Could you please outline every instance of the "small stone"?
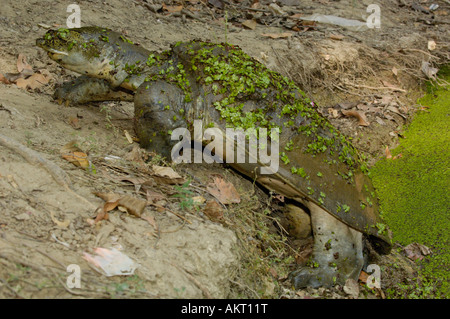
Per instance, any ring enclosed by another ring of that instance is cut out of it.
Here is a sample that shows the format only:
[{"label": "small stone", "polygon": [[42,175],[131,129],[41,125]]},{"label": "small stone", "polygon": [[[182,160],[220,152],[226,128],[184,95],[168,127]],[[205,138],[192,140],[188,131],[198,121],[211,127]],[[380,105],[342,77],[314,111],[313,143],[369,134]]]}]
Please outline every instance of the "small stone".
[{"label": "small stone", "polygon": [[23,214],[19,214],[15,216],[16,219],[21,221],[25,220],[29,220],[31,218],[29,214],[27,213],[21,213]]},{"label": "small stone", "polygon": [[359,288],[358,283],[354,280],[350,278],[345,282],[345,284],[343,288],[344,292],[354,298],[357,299],[359,294]]},{"label": "small stone", "polygon": [[285,215],[288,221],[288,231],[290,235],[298,239],[303,239],[309,237],[311,234],[311,220],[309,215],[302,209],[296,205],[288,204],[285,209],[286,209]]}]

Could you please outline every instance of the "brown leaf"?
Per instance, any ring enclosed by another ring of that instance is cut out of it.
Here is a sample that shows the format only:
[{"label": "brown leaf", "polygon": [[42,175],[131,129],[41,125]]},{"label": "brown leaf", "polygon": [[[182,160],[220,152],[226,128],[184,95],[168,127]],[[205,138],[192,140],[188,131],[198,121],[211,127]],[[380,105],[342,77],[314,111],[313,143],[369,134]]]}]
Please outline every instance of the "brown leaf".
[{"label": "brown leaf", "polygon": [[283,33],[270,33],[262,34],[262,36],[269,37],[273,39],[284,38],[288,38],[292,36],[293,34],[289,32],[285,32]]},{"label": "brown leaf", "polygon": [[79,118],[77,117],[69,117],[68,121],[71,126],[76,130],[82,129],[81,128],[79,121]]},{"label": "brown leaf", "polygon": [[257,22],[256,21],[252,19],[253,20],[247,20],[242,23],[243,26],[251,30],[254,30],[256,28],[257,24]]},{"label": "brown leaf", "polygon": [[219,200],[223,204],[240,203],[240,196],[236,190],[233,184],[225,181],[222,177],[213,177],[213,183],[208,184],[207,188],[208,192]]},{"label": "brown leaf", "polygon": [[358,125],[363,126],[369,126],[370,124],[367,120],[367,119],[364,113],[362,112],[352,110],[346,111],[348,110],[341,110],[342,113],[346,116],[352,116],[357,118],[359,122],[358,121]]},{"label": "brown leaf", "polygon": [[22,54],[20,54],[18,55],[17,64],[17,69],[20,74],[22,71],[27,69],[28,70],[32,71],[32,67],[28,64],[26,60],[26,56]]},{"label": "brown leaf", "polygon": [[333,35],[330,35],[330,39],[340,41],[344,39],[346,37],[342,35],[331,34]]},{"label": "brown leaf", "polygon": [[144,209],[147,204],[147,201],[130,195],[126,195],[113,193],[94,192],[93,194],[101,198],[106,201],[103,207],[103,211],[107,212],[120,207],[124,208],[127,212],[137,217],[140,217]]},{"label": "brown leaf", "polygon": [[387,159],[391,159],[392,157],[391,153],[388,146],[387,145],[385,151],[386,157]]},{"label": "brown leaf", "polygon": [[205,207],[203,211],[206,216],[208,216],[209,219],[213,221],[218,221],[223,220],[223,209],[220,204],[219,204],[214,200],[210,200],[206,202]]},{"label": "brown leaf", "polygon": [[34,90],[46,84],[50,81],[50,76],[45,74],[35,73],[34,74],[27,78],[26,79],[21,77],[16,80],[16,85],[20,88],[25,89],[29,89]]},{"label": "brown leaf", "polygon": [[0,73],[0,82],[6,84],[10,84],[10,82],[4,75]]},{"label": "brown leaf", "polygon": [[145,165],[145,161],[148,157],[148,156],[145,150],[144,150],[137,145],[133,145],[133,146],[132,150],[128,153],[124,155],[124,159],[130,161],[138,163],[140,165]]},{"label": "brown leaf", "polygon": [[163,3],[162,6],[163,10],[164,10],[170,13],[174,13],[179,12],[183,9],[183,5],[175,6],[169,6]]},{"label": "brown leaf", "polygon": [[428,255],[432,253],[431,249],[424,245],[417,243],[411,243],[404,248],[404,252],[406,253],[406,257],[414,261],[419,260],[423,260],[424,256]]},{"label": "brown leaf", "polygon": [[166,184],[182,184],[186,181],[183,178],[170,167],[165,167],[154,165],[152,167],[154,173],[153,175],[156,181]]},{"label": "brown leaf", "polygon": [[90,162],[87,157],[88,157],[88,155],[80,150],[77,145],[77,141],[71,141],[65,145],[60,149],[60,153],[63,158],[68,161],[77,166],[84,168],[88,168],[91,166]]},{"label": "brown leaf", "polygon": [[359,291],[359,286],[355,280],[350,278],[348,279],[347,279],[343,288],[344,292],[356,299],[357,297],[358,299]]},{"label": "brown leaf", "polygon": [[396,67],[395,66],[392,68],[392,72],[396,77],[398,75],[398,71]]},{"label": "brown leaf", "polygon": [[300,13],[295,13],[297,14],[294,14],[288,17],[288,18],[293,19],[298,19],[304,15]]},{"label": "brown leaf", "polygon": [[361,271],[359,277],[359,281],[365,284],[366,283],[369,276],[369,274],[368,274],[362,270]]},{"label": "brown leaf", "polygon": [[127,212],[137,217],[141,217],[142,213],[145,208],[146,204],[147,206],[147,201],[139,198],[134,197],[130,195],[125,195],[119,199],[119,208],[120,206],[124,208],[125,208]]}]

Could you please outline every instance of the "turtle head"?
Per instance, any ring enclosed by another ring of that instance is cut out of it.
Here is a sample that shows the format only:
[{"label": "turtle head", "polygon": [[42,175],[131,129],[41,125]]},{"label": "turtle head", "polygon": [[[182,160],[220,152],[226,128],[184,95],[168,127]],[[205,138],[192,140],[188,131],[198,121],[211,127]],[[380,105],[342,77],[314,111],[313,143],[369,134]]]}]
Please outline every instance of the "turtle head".
[{"label": "turtle head", "polygon": [[49,57],[66,68],[81,74],[85,74],[101,78],[110,61],[111,61],[114,50],[113,46],[109,42],[109,36],[111,31],[107,29],[96,27],[84,27],[80,28],[69,29],[61,28],[57,30],[49,30],[43,37],[36,40],[36,45],[48,52]]}]

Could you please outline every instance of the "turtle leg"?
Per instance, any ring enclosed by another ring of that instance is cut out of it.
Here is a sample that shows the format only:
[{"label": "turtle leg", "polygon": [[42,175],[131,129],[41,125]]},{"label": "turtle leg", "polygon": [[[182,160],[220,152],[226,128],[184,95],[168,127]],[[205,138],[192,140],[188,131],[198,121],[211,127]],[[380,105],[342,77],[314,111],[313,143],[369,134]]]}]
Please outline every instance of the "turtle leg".
[{"label": "turtle leg", "polygon": [[185,96],[182,90],[176,85],[162,81],[149,81],[143,83],[138,89],[135,95],[134,103],[135,107],[135,130],[141,146],[162,155],[170,160],[172,156],[172,148],[178,142],[171,139],[171,131],[179,128],[186,127],[186,121],[183,119],[185,115],[184,110],[184,100]]},{"label": "turtle leg", "polygon": [[81,76],[72,81],[66,82],[60,87],[55,90],[54,97],[60,104],[65,103],[68,105],[69,103],[80,104],[90,102],[106,101],[110,100],[133,101],[133,95],[119,89],[121,88],[116,89],[112,88],[106,80],[93,78],[86,76]]},{"label": "turtle leg", "polygon": [[325,287],[329,287],[335,284],[339,284],[343,285],[348,278],[357,280],[363,265],[363,254],[362,233],[350,228],[320,207],[315,204],[311,203],[309,205],[314,238],[314,244],[312,256],[312,267],[303,267],[289,275],[297,289],[309,286],[316,288],[321,286]]}]

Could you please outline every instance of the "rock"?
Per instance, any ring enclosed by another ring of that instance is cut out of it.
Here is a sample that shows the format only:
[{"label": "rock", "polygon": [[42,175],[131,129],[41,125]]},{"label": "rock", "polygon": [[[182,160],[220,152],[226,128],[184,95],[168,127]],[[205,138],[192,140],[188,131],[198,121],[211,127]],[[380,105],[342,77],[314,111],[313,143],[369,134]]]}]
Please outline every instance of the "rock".
[{"label": "rock", "polygon": [[288,231],[290,235],[298,239],[303,239],[311,236],[311,219],[309,215],[301,208],[291,204],[286,205],[286,210],[285,214],[288,220]]},{"label": "rock", "polygon": [[359,294],[359,287],[357,282],[353,279],[349,278],[345,283],[343,289],[345,293],[354,298],[357,299]]}]

